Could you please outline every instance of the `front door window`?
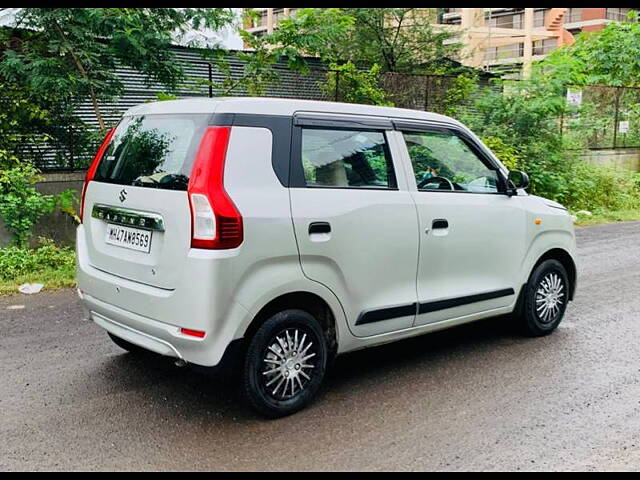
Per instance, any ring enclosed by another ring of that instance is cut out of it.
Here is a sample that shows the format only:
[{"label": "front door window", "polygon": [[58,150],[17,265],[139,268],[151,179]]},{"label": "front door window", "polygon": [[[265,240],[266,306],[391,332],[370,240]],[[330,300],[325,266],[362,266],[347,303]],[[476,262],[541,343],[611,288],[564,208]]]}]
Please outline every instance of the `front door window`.
[{"label": "front door window", "polygon": [[498,175],[496,170],[488,167],[463,139],[453,133],[436,131],[427,132],[407,132],[403,133],[414,171],[418,190],[431,191],[454,191],[478,193],[498,193]]}]

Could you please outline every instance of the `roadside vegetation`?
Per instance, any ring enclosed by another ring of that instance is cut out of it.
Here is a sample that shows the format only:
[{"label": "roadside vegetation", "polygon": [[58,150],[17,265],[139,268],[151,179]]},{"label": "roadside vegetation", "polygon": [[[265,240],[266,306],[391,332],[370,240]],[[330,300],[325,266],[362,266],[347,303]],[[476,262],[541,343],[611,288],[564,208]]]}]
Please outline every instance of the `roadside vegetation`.
[{"label": "roadside vegetation", "polygon": [[[578,107],[570,106],[566,100],[567,88],[577,89],[594,84],[613,86],[636,87],[640,85],[640,60],[637,49],[640,39],[640,26],[636,15],[632,14],[636,21],[626,23],[614,22],[597,32],[579,35],[575,44],[555,50],[546,59],[535,66],[529,79],[516,82],[500,81],[505,93],[488,90],[475,102],[481,116],[460,118],[480,135],[497,137],[508,150],[492,147],[497,155],[508,154],[507,164],[527,172],[532,180],[531,192],[557,201],[565,205],[577,216],[580,224],[596,223],[601,221],[634,220],[640,219],[640,174],[625,169],[599,166],[582,161],[578,155],[587,148],[586,141],[600,126],[592,122],[594,105],[586,101]],[[563,130],[558,127],[562,119],[570,120]],[[637,117],[639,112],[630,112]]]},{"label": "roadside vegetation", "polygon": [[[173,35],[181,35],[190,30],[205,27],[215,31],[232,24],[236,18],[230,8],[159,8],[149,9],[127,8],[91,8],[70,10],[62,8],[21,8],[17,15],[15,27],[0,27],[0,182],[0,220],[12,237],[10,246],[0,249],[0,293],[15,293],[21,283],[44,283],[46,288],[74,286],[74,253],[72,248],[57,246],[50,240],[32,241],[33,227],[44,215],[59,209],[77,219],[77,192],[70,190],[54,196],[41,194],[35,187],[41,175],[34,165],[44,155],[52,151],[57,153],[56,163],[67,168],[85,167],[109,126],[106,119],[109,112],[106,106],[123,92],[122,80],[115,74],[116,66],[126,66],[140,73],[148,83],[156,82],[166,87],[169,92],[185,81],[186,75],[169,50]],[[77,115],[78,107],[88,100],[97,122],[97,128],[85,123]],[[68,164],[68,158],[84,159],[84,163]]]},{"label": "roadside vegetation", "polygon": [[[532,193],[553,199],[567,206],[581,225],[613,221],[640,220],[640,173],[585,163],[580,157],[590,135],[601,126],[590,121],[595,106],[586,101],[577,108],[567,104],[566,90],[592,85],[640,87],[640,22],[611,22],[601,31],[580,35],[574,45],[557,49],[535,67],[529,79],[518,81],[496,80],[493,89],[479,87],[476,71],[442,59],[459,57],[462,46],[452,40],[450,33],[433,29],[432,19],[413,8],[311,8],[299,10],[295,17],[282,19],[274,33],[258,37],[239,32],[254,52],[239,52],[236,57],[245,63],[240,73],[224,49],[215,47],[200,48],[221,74],[216,80],[200,80],[221,95],[263,95],[268,86],[280,81],[273,64],[283,63],[301,75],[309,71],[308,57],[319,57],[332,71],[318,88],[327,93],[335,93],[341,101],[379,105],[394,105],[381,77],[387,74],[448,75],[454,79],[441,112],[456,117],[475,131],[508,167],[529,173]],[[12,245],[0,249],[0,293],[15,292],[19,283],[44,282],[47,288],[73,285],[73,249],[54,245],[50,240],[33,242],[33,226],[46,214],[58,209],[77,219],[77,192],[69,191],[53,196],[40,194],[35,187],[41,176],[35,165],[44,153],[57,151],[56,163],[63,165],[72,156],[88,162],[109,125],[107,106],[121,94],[124,87],[114,72],[117,64],[134,69],[149,83],[159,83],[167,90],[158,99],[171,99],[188,78],[169,50],[173,35],[204,26],[216,31],[234,25],[234,16],[230,9],[111,8],[61,9],[22,8],[15,28],[0,27],[0,220],[12,236]],[[96,128],[77,117],[78,106],[88,101],[97,121]],[[627,114],[638,122],[639,108]],[[69,143],[69,131],[74,133],[74,142]],[[464,103],[474,108],[459,108]]]},{"label": "roadside vegetation", "polygon": [[54,245],[51,240],[42,239],[35,248],[12,246],[0,249],[0,294],[16,293],[18,286],[25,283],[42,283],[48,288],[70,287],[75,285],[75,269],[74,250],[69,247],[61,247]]},{"label": "roadside vegetation", "polygon": [[640,221],[640,211],[637,209],[629,209],[625,210],[621,210],[603,211],[603,212],[590,215],[577,215],[577,220],[574,224],[578,227],[592,226],[602,224],[622,222]]}]

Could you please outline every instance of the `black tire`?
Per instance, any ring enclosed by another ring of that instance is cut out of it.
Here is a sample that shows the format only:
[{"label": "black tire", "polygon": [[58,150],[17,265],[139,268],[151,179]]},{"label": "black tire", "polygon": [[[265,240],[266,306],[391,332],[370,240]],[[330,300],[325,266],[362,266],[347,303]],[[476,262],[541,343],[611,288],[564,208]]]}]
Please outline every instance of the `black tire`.
[{"label": "black tire", "polygon": [[[264,322],[255,333],[248,343],[242,374],[241,390],[246,403],[262,415],[269,418],[278,418],[297,412],[309,404],[315,397],[322,383],[326,372],[328,351],[325,337],[317,320],[306,311],[291,309],[277,313]],[[299,352],[296,347],[302,347]],[[297,333],[297,340],[293,339]]]},{"label": "black tire", "polygon": [[[558,260],[550,259],[544,261],[534,269],[525,288],[520,323],[521,330],[526,336],[537,337],[548,335],[556,329],[562,320],[569,300],[570,287],[567,273],[563,265]],[[553,307],[545,309],[545,290],[554,291],[559,291],[551,297],[558,299],[552,303]],[[550,282],[555,282],[556,288],[550,288]]]},{"label": "black tire", "polygon": [[150,354],[151,352],[137,345],[131,343],[119,337],[114,335],[109,332],[107,332],[112,341],[121,348],[125,350],[130,353],[138,355],[143,355]]}]

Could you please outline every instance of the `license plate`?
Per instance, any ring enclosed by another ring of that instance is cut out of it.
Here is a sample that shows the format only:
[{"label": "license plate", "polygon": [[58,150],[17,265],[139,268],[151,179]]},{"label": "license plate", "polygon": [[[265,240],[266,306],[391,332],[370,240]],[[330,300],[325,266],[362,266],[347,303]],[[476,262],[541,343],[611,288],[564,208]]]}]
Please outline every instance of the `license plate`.
[{"label": "license plate", "polygon": [[128,227],[120,225],[107,224],[105,243],[147,253],[150,253],[152,235],[152,231],[148,230]]}]

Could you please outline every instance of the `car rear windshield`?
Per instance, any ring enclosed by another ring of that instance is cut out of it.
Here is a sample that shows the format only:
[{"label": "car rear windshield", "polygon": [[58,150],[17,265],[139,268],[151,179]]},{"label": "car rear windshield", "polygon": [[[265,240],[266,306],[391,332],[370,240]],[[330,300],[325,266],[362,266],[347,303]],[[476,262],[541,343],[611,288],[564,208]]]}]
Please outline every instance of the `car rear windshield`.
[{"label": "car rear windshield", "polygon": [[176,190],[187,190],[189,179],[195,156],[210,115],[196,114],[167,115],[155,114],[124,117],[117,127],[97,169],[94,179],[96,181],[123,185]]}]

